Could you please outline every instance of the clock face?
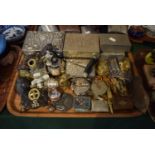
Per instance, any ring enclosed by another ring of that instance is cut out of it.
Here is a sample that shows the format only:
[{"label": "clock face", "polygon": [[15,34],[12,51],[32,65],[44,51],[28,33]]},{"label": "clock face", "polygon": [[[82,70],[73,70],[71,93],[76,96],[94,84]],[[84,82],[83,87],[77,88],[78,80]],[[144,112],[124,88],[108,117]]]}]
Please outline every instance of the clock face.
[{"label": "clock face", "polygon": [[23,26],[10,25],[10,26],[7,25],[2,27],[4,28],[1,30],[1,34],[3,34],[4,35],[6,40],[9,41],[17,41],[23,38],[25,33],[25,27]]}]

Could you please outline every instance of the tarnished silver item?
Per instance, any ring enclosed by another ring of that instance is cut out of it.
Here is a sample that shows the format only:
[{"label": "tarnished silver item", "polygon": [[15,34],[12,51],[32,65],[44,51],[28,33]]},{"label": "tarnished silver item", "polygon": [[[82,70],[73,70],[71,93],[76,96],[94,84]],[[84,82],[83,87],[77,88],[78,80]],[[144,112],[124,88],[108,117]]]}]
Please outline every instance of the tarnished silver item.
[{"label": "tarnished silver item", "polygon": [[[89,59],[66,59],[66,74],[70,75],[70,77],[84,77],[84,71],[88,63],[89,63]],[[95,75],[95,67],[93,67],[93,69],[91,73],[90,72],[89,77],[94,77]]]},{"label": "tarnished silver item", "polygon": [[73,79],[73,80],[71,84],[71,88],[74,92],[76,95],[85,95],[86,93],[90,88],[90,83],[86,80],[88,79],[82,78],[77,78]]},{"label": "tarnished silver item", "polygon": [[48,44],[52,44],[54,47],[55,45],[58,50],[58,51],[62,51],[63,47],[64,40],[64,36],[65,36],[63,32],[41,32],[29,31],[26,36],[23,46],[23,48],[22,49],[25,55],[30,55],[35,54],[36,51],[41,51],[45,45],[46,46]]},{"label": "tarnished silver item", "polygon": [[110,54],[113,53],[120,53],[120,52],[122,53],[130,51],[131,45],[130,41],[129,40],[128,35],[122,34],[109,33],[109,34],[107,33],[105,34],[99,34],[100,40],[100,48],[102,52]]}]

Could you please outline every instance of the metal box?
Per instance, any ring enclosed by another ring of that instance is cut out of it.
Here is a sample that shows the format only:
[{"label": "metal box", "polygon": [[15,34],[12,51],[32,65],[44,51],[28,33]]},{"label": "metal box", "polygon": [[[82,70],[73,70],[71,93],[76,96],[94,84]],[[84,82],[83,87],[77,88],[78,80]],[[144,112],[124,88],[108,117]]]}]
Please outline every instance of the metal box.
[{"label": "metal box", "polygon": [[65,39],[64,47],[63,51],[64,53],[64,57],[69,58],[91,58],[95,56],[98,56],[100,52],[99,45],[99,37],[97,35],[93,34],[75,34],[71,33],[69,34],[70,33],[66,34]]},{"label": "metal box", "polygon": [[100,43],[100,47],[101,51],[105,53],[110,53],[108,54],[112,53],[125,52],[130,51],[131,45],[130,41],[129,40],[128,35],[122,34],[101,34],[99,35]]},{"label": "metal box", "polygon": [[29,31],[26,36],[23,46],[23,48],[22,49],[25,55],[29,55],[34,54],[36,51],[40,51],[44,48],[43,47],[50,43],[58,48],[59,51],[62,51],[63,50],[63,46],[65,34],[62,32],[41,32]]},{"label": "metal box", "polygon": [[[70,75],[70,77],[85,77],[84,74],[85,69],[90,60],[88,59],[66,59],[66,74]],[[95,67],[93,67],[92,71],[89,75],[89,77],[95,77]]]}]

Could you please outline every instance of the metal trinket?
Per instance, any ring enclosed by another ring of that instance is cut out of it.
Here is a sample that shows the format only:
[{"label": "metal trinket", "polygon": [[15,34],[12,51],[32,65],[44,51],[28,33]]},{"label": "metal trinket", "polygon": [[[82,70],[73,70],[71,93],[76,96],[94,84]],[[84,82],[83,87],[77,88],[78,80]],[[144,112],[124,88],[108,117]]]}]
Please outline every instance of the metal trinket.
[{"label": "metal trinket", "polygon": [[65,39],[64,48],[63,50],[65,59],[66,58],[77,58],[75,59],[82,58],[94,58],[94,57],[99,55],[100,54],[99,43],[99,37],[97,35],[93,34],[88,34],[90,35],[84,34],[73,34],[69,33],[71,34],[66,34]]},{"label": "metal trinket", "polygon": [[37,88],[33,88],[29,91],[28,96],[29,98],[32,102],[31,106],[33,107],[31,108],[36,108],[40,106],[38,102],[38,100],[40,97],[40,92]]},{"label": "metal trinket", "polygon": [[93,93],[95,99],[99,99],[97,98],[103,95],[107,92],[108,88],[108,87],[105,82],[101,80],[96,79],[94,80],[93,81],[91,87],[91,89]]},{"label": "metal trinket", "polygon": [[74,108],[76,112],[87,112],[91,110],[91,98],[87,96],[78,96],[74,98],[74,103],[73,101],[74,105]]},{"label": "metal trinket", "polygon": [[61,99],[56,102],[53,103],[54,106],[56,110],[63,111],[67,111],[73,107],[73,96],[69,94],[65,93],[63,93],[63,96],[62,94]]},{"label": "metal trinket", "polygon": [[90,88],[90,83],[86,80],[88,79],[82,78],[77,78],[73,79],[71,84],[71,88],[74,92],[76,95],[85,95]]},{"label": "metal trinket", "polygon": [[61,93],[56,89],[51,89],[49,90],[48,91],[48,96],[52,102],[58,101],[60,99],[61,95]]}]

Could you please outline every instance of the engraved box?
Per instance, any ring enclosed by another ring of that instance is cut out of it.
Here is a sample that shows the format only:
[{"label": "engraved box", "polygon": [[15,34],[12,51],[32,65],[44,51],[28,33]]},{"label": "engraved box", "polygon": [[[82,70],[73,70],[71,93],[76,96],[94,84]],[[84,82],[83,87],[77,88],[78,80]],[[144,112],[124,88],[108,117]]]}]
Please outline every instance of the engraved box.
[{"label": "engraved box", "polygon": [[69,34],[70,33],[66,34],[65,38],[64,49],[63,48],[64,56],[67,58],[91,58],[95,56],[98,56],[100,52],[99,45],[99,36],[94,34],[75,34],[71,33]]},{"label": "engraved box", "polygon": [[63,50],[63,46],[65,34],[62,32],[41,32],[29,31],[26,36],[23,46],[23,48],[22,49],[25,55],[29,55],[34,54],[36,51],[40,51],[44,48],[43,47],[50,43],[58,48],[59,51],[62,51]]},{"label": "engraved box", "polygon": [[118,53],[122,52],[122,53],[130,51],[131,45],[130,41],[129,40],[128,35],[122,34],[116,34],[112,33],[114,34],[101,34],[99,35],[100,43],[100,47],[101,51],[105,53],[109,53],[109,54],[114,52],[116,53],[120,52]]}]

